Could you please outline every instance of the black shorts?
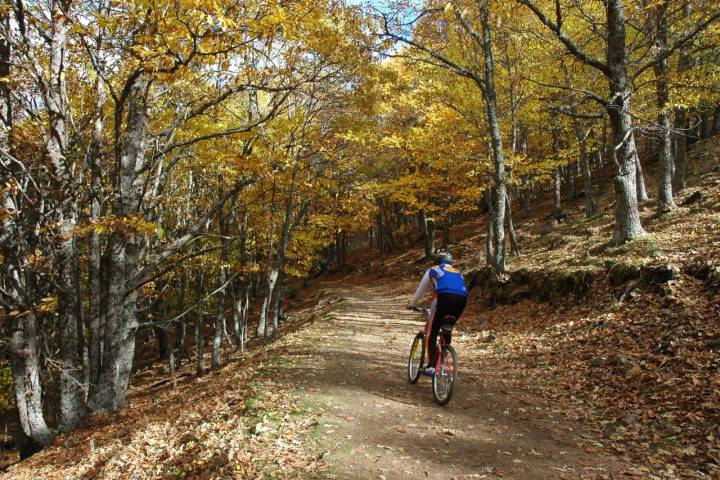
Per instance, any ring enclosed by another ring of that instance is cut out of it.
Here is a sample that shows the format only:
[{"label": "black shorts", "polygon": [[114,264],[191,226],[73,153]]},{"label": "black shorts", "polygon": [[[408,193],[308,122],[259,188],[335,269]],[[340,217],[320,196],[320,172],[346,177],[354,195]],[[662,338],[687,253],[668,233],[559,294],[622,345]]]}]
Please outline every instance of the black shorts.
[{"label": "black shorts", "polygon": [[443,322],[444,317],[449,316],[453,316],[457,320],[462,314],[465,308],[467,301],[467,297],[462,295],[447,293],[439,293],[437,296],[437,305],[433,323],[439,327]]}]

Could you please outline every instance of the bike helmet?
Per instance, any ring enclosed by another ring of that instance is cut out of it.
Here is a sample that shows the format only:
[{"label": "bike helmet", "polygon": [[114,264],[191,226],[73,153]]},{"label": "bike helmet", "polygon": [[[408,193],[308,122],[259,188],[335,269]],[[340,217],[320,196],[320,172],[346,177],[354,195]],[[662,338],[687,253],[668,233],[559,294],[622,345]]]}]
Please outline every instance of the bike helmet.
[{"label": "bike helmet", "polygon": [[434,257],[436,261],[440,264],[444,263],[447,264],[451,264],[453,263],[453,259],[452,255],[448,252],[444,251],[439,251],[435,253]]}]

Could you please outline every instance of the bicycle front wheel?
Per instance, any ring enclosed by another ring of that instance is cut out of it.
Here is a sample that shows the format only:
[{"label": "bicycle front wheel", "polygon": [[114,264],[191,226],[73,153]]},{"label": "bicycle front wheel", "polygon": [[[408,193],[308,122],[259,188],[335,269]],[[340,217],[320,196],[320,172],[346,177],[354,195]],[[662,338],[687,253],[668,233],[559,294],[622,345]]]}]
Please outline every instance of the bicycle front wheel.
[{"label": "bicycle front wheel", "polygon": [[432,383],[432,387],[433,397],[436,403],[440,405],[445,405],[451,400],[454,385],[457,379],[457,375],[458,369],[456,352],[452,346],[444,346],[440,353],[440,358],[437,363],[436,371]]},{"label": "bicycle front wheel", "polygon": [[421,369],[425,354],[425,338],[423,333],[419,332],[415,337],[411,348],[408,360],[407,373],[409,384],[415,384],[418,380],[421,374]]}]

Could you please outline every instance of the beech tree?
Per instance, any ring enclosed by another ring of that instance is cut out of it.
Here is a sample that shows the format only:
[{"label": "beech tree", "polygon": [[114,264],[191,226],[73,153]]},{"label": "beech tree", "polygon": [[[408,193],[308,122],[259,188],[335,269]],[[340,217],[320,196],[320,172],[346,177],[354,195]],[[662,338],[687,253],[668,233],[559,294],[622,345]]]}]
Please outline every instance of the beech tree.
[{"label": "beech tree", "polygon": [[[22,430],[41,446],[53,440],[53,429],[46,423],[42,403],[43,393],[42,364],[47,361],[60,382],[59,429],[77,428],[87,413],[114,411],[124,403],[134,357],[137,333],[150,326],[163,340],[167,335],[164,322],[146,321],[146,310],[167,304],[162,300],[180,264],[192,257],[206,255],[214,246],[199,247],[215,224],[220,236],[228,237],[229,219],[241,193],[268,173],[248,165],[261,160],[251,150],[263,125],[287,114],[290,93],[328,77],[348,63],[329,44],[345,43],[357,52],[363,43],[356,11],[339,5],[297,1],[290,16],[281,2],[178,5],[174,2],[153,2],[149,5],[48,1],[30,5],[12,0],[3,12],[2,76],[3,110],[2,164],[3,168],[2,305],[15,324],[7,330]],[[176,193],[188,181],[186,192],[210,200],[196,204],[176,229],[166,220]],[[218,293],[226,293],[230,243],[226,237],[219,247]],[[218,339],[224,331],[224,302],[219,301],[214,331],[212,365],[218,367],[222,358]],[[61,358],[55,360],[39,348],[46,340],[58,344]],[[227,149],[230,168],[212,164],[218,147]],[[146,293],[158,292],[157,300],[143,306]],[[196,293],[196,301],[201,307],[207,299]],[[87,242],[87,263],[80,245]],[[200,317],[200,340],[204,319]]]},{"label": "beech tree", "polygon": [[[710,11],[690,30],[670,45],[664,39],[665,23],[663,9],[656,15],[659,22],[655,31],[660,33],[658,37],[658,53],[634,69],[632,74],[628,71],[631,56],[637,46],[628,44],[627,31],[628,27],[624,0],[610,0],[605,2],[604,17],[596,20],[579,6],[557,2],[553,3],[554,17],[549,16],[541,4],[532,0],[517,0],[531,10],[542,24],[547,28],[576,60],[600,72],[608,79],[609,97],[605,98],[590,91],[586,92],[587,96],[602,105],[607,111],[613,135],[613,159],[615,163],[615,186],[616,202],[613,241],[621,243],[631,240],[644,233],[639,217],[638,202],[644,200],[644,188],[638,188],[637,169],[640,165],[635,142],[635,131],[631,100],[633,92],[632,80],[648,69],[659,68],[659,79],[663,76],[664,63],[671,54],[686,44],[720,17],[720,12]],[[575,18],[590,18],[591,25],[588,31],[593,32],[594,46],[600,45],[605,52],[605,60],[601,60],[596,53],[588,50],[569,35],[563,27],[565,20],[577,7],[581,10]],[[668,209],[667,200],[669,158],[666,151],[663,164],[661,209]],[[661,80],[660,91],[664,88]],[[664,98],[665,94],[661,92],[660,96]]]},{"label": "beech tree", "polygon": [[[448,70],[461,77],[467,78],[475,84],[482,96],[488,128],[494,168],[493,176],[492,217],[488,224],[493,226],[490,234],[492,249],[488,254],[492,268],[498,272],[505,271],[505,231],[504,226],[507,191],[504,150],[495,80],[495,58],[490,16],[491,12],[489,1],[483,1],[466,8],[464,4],[447,3],[442,5],[430,3],[423,10],[407,15],[418,19],[419,24],[414,36],[410,37],[396,27],[388,13],[378,13],[382,35],[409,47],[408,56],[418,62],[428,63]],[[449,39],[458,40],[463,47],[450,50],[455,55],[448,55],[445,51]],[[449,20],[458,27],[454,32],[445,28]]]}]

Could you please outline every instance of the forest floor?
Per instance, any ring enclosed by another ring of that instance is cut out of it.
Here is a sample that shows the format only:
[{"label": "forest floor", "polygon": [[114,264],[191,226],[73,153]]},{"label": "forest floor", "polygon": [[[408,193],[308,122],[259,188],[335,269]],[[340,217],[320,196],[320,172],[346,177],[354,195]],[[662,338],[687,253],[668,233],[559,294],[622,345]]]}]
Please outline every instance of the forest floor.
[{"label": "forest floor", "polygon": [[[43,479],[378,478],[475,478],[496,479],[571,478],[720,479],[720,143],[714,149],[697,149],[709,158],[696,155],[690,187],[677,196],[679,210],[658,218],[651,202],[641,208],[647,236],[618,248],[607,245],[612,222],[611,191],[597,200],[605,208],[595,217],[584,219],[581,197],[563,205],[570,218],[544,235],[540,230],[549,224],[550,198],[528,218],[516,212],[522,255],[509,261],[509,272],[538,271],[548,276],[582,272],[596,278],[589,292],[545,299],[525,298],[501,304],[493,302],[485,288],[471,289],[471,301],[452,338],[459,355],[459,382],[453,399],[446,408],[434,405],[427,377],[414,386],[407,383],[405,369],[410,342],[423,321],[403,308],[426,267],[419,240],[407,234],[397,252],[382,259],[375,251],[357,251],[345,271],[316,280],[291,306],[291,318],[277,341],[224,357],[224,366],[197,379],[189,362],[172,377],[162,361],[134,373],[127,403],[117,414],[93,416],[81,430],[60,436],[50,448],[9,468],[0,479]],[[450,250],[461,259],[460,269],[467,271],[479,265],[484,222],[472,220],[454,227]],[[613,285],[606,279],[619,268],[653,268],[670,264],[676,273],[663,284],[646,284],[639,277]]]},{"label": "forest floor", "polygon": [[439,407],[433,403],[429,382],[425,376],[417,385],[409,385],[406,376],[407,356],[412,339],[423,323],[418,314],[402,310],[408,296],[397,292],[396,285],[352,286],[340,281],[335,285],[325,284],[326,290],[341,299],[336,309],[304,331],[278,363],[273,379],[299,391],[300,402],[318,417],[317,444],[327,468],[323,478],[364,479],[436,478],[591,479],[620,478],[624,475],[641,474],[639,469],[628,462],[599,450],[594,439],[576,422],[567,420],[564,410],[529,393],[510,386],[481,350],[469,350],[470,337],[460,333],[452,339],[459,353],[459,378],[453,399],[447,407]]},{"label": "forest floor", "polygon": [[470,335],[459,332],[452,339],[459,353],[460,374],[452,402],[444,408],[433,403],[427,378],[414,385],[408,384],[405,371],[409,344],[423,321],[417,314],[401,309],[407,298],[396,281],[379,282],[374,287],[354,286],[352,280],[321,284],[316,294],[326,306],[314,322],[282,337],[265,351],[241,357],[197,381],[181,375],[174,385],[137,382],[127,406],[116,416],[94,417],[84,430],[59,438],[54,446],[11,468],[4,479],[116,478],[329,478],[386,479],[415,478],[608,479],[645,477],[643,467],[597,447],[600,440],[567,415],[558,404],[511,385],[484,350]]}]

